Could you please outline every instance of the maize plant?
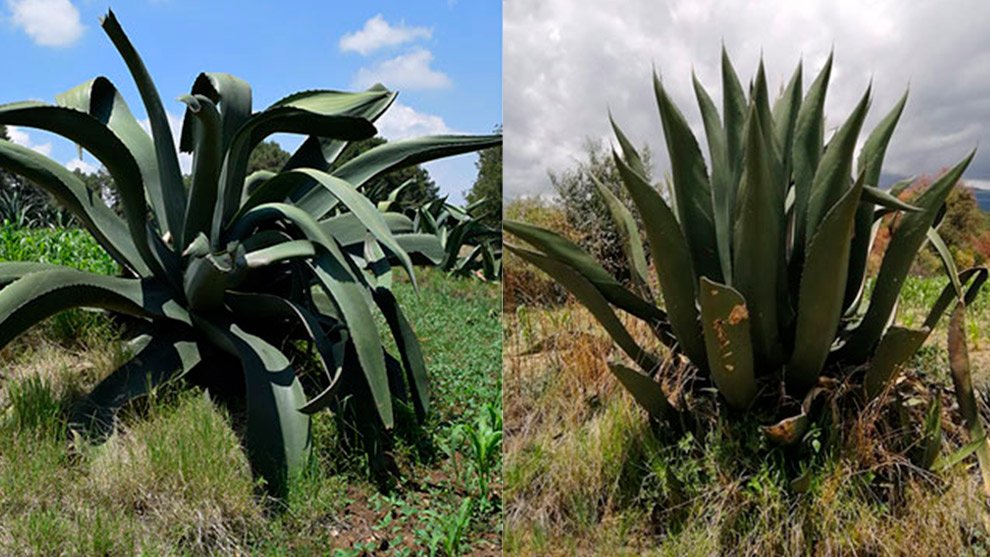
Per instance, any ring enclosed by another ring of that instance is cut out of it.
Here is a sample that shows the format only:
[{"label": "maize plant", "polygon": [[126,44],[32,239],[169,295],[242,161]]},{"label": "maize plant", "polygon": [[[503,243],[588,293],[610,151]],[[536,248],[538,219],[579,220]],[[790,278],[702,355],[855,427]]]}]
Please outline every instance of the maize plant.
[{"label": "maize plant", "polygon": [[[671,166],[665,197],[649,181],[640,155],[610,116],[621,153],[612,151],[623,182],[642,218],[647,248],[630,210],[602,185],[598,187],[618,227],[633,279],[625,286],[580,248],[556,233],[519,222],[505,222],[504,228],[533,247],[509,249],[562,283],[597,319],[640,370],[613,363],[610,370],[654,418],[677,424],[683,412],[661,388],[661,359],[633,337],[615,313],[615,307],[645,322],[660,341],[691,363],[702,386],[714,386],[731,409],[773,415],[764,431],[782,444],[799,439],[808,422],[809,401],[822,391],[823,377],[860,379],[867,401],[876,397],[892,382],[897,370],[923,343],[952,301],[971,301],[987,277],[987,269],[974,267],[959,274],[937,230],[945,198],[972,159],[972,154],[947,171],[909,205],[878,186],[885,152],[906,101],[906,93],[867,136],[856,158],[855,149],[872,98],[869,87],[843,124],[825,141],[824,104],[832,66],[832,55],[804,93],[800,64],[772,106],[762,61],[746,94],[724,49],[721,72],[723,95],[722,113],[696,77],[693,84],[707,140],[709,166],[689,125],[655,73],[653,83]],[[920,329],[892,326],[899,292],[915,256],[928,241],[937,249],[951,280]],[[867,258],[881,217],[894,213],[898,221],[869,296],[865,296]],[[651,257],[659,289],[652,282],[647,258]],[[908,184],[895,184],[894,194]]]},{"label": "maize plant", "polygon": [[[62,202],[124,271],[120,277],[103,276],[41,263],[5,262],[0,270],[0,348],[34,324],[57,312],[76,307],[98,308],[130,317],[132,358],[98,384],[74,413],[75,427],[105,429],[123,404],[166,382],[182,379],[220,391],[231,390],[234,407],[245,414],[245,445],[250,464],[275,494],[285,494],[287,479],[306,462],[311,443],[310,415],[329,406],[350,419],[370,448],[382,444],[394,422],[397,404],[410,405],[421,421],[429,409],[428,379],[418,339],[389,288],[392,265],[401,266],[414,283],[413,258],[438,249],[432,236],[411,233],[412,222],[401,215],[382,214],[358,191],[365,182],[395,169],[500,142],[500,137],[430,137],[386,144],[346,163],[330,174],[325,172],[348,142],[375,136],[374,122],[396,97],[379,85],[360,93],[316,90],[291,94],[259,112],[253,112],[249,84],[227,73],[201,73],[181,101],[187,105],[179,147],[193,156],[192,176],[185,186],[162,101],[142,60],[111,11],[101,23],[134,79],[150,121],[151,135],[142,128],[113,84],[101,76],[59,95],[54,105],[31,101],[0,105],[0,124],[32,127],[61,135],[92,154],[110,173],[124,213],[121,219],[75,175],[47,157],[7,141],[0,141],[0,167],[26,178]],[[309,136],[280,172],[245,173],[251,149],[275,132]],[[377,307],[394,338],[397,356],[386,352],[373,313]],[[315,351],[315,358],[299,358],[302,344]]]}]

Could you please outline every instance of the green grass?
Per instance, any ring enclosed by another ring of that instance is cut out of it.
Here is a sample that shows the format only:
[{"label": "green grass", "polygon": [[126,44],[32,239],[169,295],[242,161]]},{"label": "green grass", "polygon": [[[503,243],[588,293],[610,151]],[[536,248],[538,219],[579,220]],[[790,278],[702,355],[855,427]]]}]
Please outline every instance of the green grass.
[{"label": "green grass", "polygon": [[[895,455],[892,445],[877,449],[868,433],[859,441],[851,426],[838,443],[830,443],[830,424],[825,418],[813,425],[798,447],[801,459],[771,446],[753,423],[714,419],[702,439],[650,428],[647,418],[606,369],[603,362],[621,356],[587,311],[574,304],[554,308],[520,307],[503,317],[505,344],[505,553],[515,555],[557,555],[588,554],[699,556],[728,554],[751,555],[884,555],[910,552],[915,555],[985,554],[990,547],[986,512],[974,458],[936,478],[882,459]],[[985,390],[990,380],[990,292],[984,292],[968,310],[968,341],[976,386]],[[919,325],[948,280],[941,278],[909,277],[902,293],[897,323]],[[951,392],[945,344],[947,320],[945,316],[909,368]],[[945,451],[960,445],[958,414],[944,401]]]},{"label": "green grass", "polygon": [[[396,295],[421,340],[432,383],[433,411],[417,443],[398,441],[394,451],[401,473],[392,489],[383,492],[370,482],[363,458],[343,455],[331,414],[317,414],[313,428],[314,458],[306,473],[295,479],[288,501],[276,502],[262,497],[249,472],[247,461],[225,411],[200,392],[167,387],[122,412],[120,429],[105,443],[93,444],[68,435],[65,420],[72,401],[124,358],[111,323],[99,313],[77,311],[51,318],[8,347],[0,378],[0,555],[155,555],[194,554],[323,555],[465,553],[498,554],[501,542],[501,438],[493,439],[492,412],[501,415],[501,371],[500,286],[469,279],[455,279],[428,269],[418,273],[419,294],[406,281],[395,284]],[[116,268],[84,232],[0,229],[0,259],[46,261],[103,273],[116,273]],[[488,457],[479,457],[471,439],[480,437],[489,442]]]}]

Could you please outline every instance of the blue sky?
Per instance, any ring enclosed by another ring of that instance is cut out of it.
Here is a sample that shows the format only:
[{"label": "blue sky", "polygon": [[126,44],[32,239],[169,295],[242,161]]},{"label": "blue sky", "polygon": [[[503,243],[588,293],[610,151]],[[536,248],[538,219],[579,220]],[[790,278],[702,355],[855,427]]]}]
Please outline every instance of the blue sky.
[{"label": "blue sky", "polygon": [[[312,88],[361,89],[378,80],[400,92],[398,102],[379,122],[380,133],[388,139],[436,133],[488,133],[501,122],[501,2],[494,0],[437,0],[410,2],[259,2],[168,0],[131,0],[110,5],[151,71],[175,126],[184,106],[174,99],[188,90],[199,71],[230,72],[252,84],[255,111],[292,92]],[[57,94],[98,75],[106,75],[121,90],[140,119],[145,113],[124,65],[97,23],[108,7],[107,1],[79,0],[1,0],[0,5],[0,48],[5,54],[0,103],[36,99],[51,102]],[[471,154],[427,166],[441,190],[457,202],[475,179],[477,155]],[[89,156],[78,162],[75,147],[45,133],[24,128],[13,130],[12,139],[46,153],[63,163],[88,169],[96,162]],[[302,139],[282,135],[276,139],[290,150]]]}]

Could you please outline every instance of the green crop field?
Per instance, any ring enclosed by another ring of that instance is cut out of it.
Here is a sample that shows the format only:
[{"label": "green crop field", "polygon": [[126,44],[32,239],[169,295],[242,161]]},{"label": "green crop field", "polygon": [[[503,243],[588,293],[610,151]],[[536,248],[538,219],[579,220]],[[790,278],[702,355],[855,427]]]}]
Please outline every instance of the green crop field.
[{"label": "green crop field", "polygon": [[[407,282],[396,284],[395,291],[420,339],[432,381],[433,411],[423,431],[410,436],[417,442],[397,442],[393,452],[399,474],[389,485],[372,484],[364,457],[344,453],[330,412],[314,415],[312,460],[285,502],[269,499],[254,482],[235,427],[207,393],[164,387],[125,408],[113,435],[104,443],[91,443],[71,434],[64,421],[73,402],[126,356],[114,324],[100,312],[70,311],[52,317],[4,350],[0,372],[0,555],[152,555],[195,554],[324,555],[499,554],[501,545],[501,377],[500,285],[420,269],[418,295]],[[25,231],[0,227],[0,260],[44,261],[106,274],[115,273],[115,265],[81,230]]]}]

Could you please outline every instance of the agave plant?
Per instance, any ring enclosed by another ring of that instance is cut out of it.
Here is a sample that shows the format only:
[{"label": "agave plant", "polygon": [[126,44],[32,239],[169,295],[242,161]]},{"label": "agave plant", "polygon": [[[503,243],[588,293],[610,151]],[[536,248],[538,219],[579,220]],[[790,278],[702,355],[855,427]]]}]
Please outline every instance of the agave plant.
[{"label": "agave plant", "polygon": [[[246,451],[253,468],[276,494],[284,494],[288,477],[305,463],[310,447],[310,415],[330,406],[362,432],[371,448],[385,442],[384,432],[394,425],[397,405],[410,405],[421,420],[429,409],[428,379],[418,339],[389,288],[392,265],[401,266],[414,283],[413,257],[439,249],[432,236],[409,234],[412,221],[400,215],[383,215],[358,191],[362,184],[391,170],[499,142],[500,137],[434,137],[391,143],[357,157],[330,174],[325,171],[348,142],[374,136],[373,124],[396,96],[379,85],[360,93],[316,90],[291,94],[259,112],[253,112],[249,84],[229,74],[201,73],[182,100],[187,106],[179,147],[194,156],[190,185],[184,185],[163,104],[142,60],[111,11],[101,24],[129,69],[150,119],[151,136],[141,127],[112,83],[101,76],[59,95],[54,105],[31,101],[0,105],[0,123],[56,132],[91,153],[110,173],[125,216],[119,217],[75,175],[47,157],[6,141],[0,141],[0,167],[25,177],[58,199],[121,267],[123,276],[109,277],[34,262],[7,262],[0,265],[0,347],[51,314],[74,307],[100,308],[131,317],[138,335],[131,341],[132,358],[94,387],[72,420],[81,428],[106,425],[124,403],[165,382],[181,379],[234,393],[232,400],[244,406]],[[283,132],[309,135],[282,171],[245,174],[251,149],[271,134]],[[373,312],[378,308],[395,340],[396,357],[385,351]],[[318,366],[301,356],[300,342],[314,348]]]},{"label": "agave plant", "polygon": [[[556,233],[519,222],[505,222],[504,228],[537,250],[514,246],[509,249],[557,280],[588,308],[640,370],[613,363],[610,370],[654,418],[677,424],[682,412],[661,387],[661,358],[635,340],[612,308],[619,309],[646,322],[659,340],[691,363],[702,385],[713,385],[732,410],[775,414],[765,432],[780,443],[797,440],[807,425],[808,401],[821,391],[823,377],[861,378],[867,400],[878,396],[891,383],[896,371],[921,345],[953,300],[971,301],[987,277],[987,269],[969,269],[958,274],[937,229],[944,201],[972,158],[972,154],[947,171],[909,205],[878,187],[884,155],[906,101],[906,93],[867,137],[856,159],[855,148],[872,98],[869,88],[837,131],[825,143],[824,103],[832,66],[831,56],[803,96],[801,64],[771,108],[762,62],[746,95],[724,49],[722,55],[723,106],[721,113],[697,78],[693,83],[707,139],[710,170],[689,125],[656,74],[653,83],[671,166],[667,199],[647,181],[642,159],[612,119],[621,153],[612,151],[624,184],[642,220],[660,291],[654,289],[640,232],[630,210],[605,187],[598,187],[619,229],[632,274],[630,284],[622,285],[579,247]],[[927,241],[937,248],[951,280],[920,329],[892,326],[899,292],[915,256]],[[867,259],[880,218],[893,212],[898,221],[869,296],[865,296]]]},{"label": "agave plant", "polygon": [[[440,199],[415,210],[413,216],[414,230],[437,236],[442,248],[442,253],[434,262],[444,270],[457,275],[469,275],[478,271],[485,280],[497,280],[501,279],[502,251],[501,231],[490,227],[483,223],[488,205],[486,199],[481,199],[463,208],[447,203],[445,199]],[[468,252],[462,255],[462,251],[465,247],[470,248]]]}]

